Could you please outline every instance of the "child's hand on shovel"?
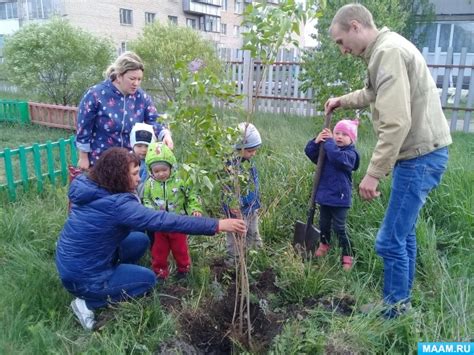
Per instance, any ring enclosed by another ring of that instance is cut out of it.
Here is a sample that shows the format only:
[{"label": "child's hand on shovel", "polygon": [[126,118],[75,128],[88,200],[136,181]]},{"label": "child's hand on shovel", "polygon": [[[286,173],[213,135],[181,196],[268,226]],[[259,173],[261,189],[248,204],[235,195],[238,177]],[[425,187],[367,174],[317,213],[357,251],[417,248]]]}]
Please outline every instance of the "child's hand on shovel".
[{"label": "child's hand on shovel", "polygon": [[320,143],[321,141],[325,142],[327,138],[332,138],[332,133],[330,129],[326,128],[324,128],[318,135],[315,139],[315,143]]}]

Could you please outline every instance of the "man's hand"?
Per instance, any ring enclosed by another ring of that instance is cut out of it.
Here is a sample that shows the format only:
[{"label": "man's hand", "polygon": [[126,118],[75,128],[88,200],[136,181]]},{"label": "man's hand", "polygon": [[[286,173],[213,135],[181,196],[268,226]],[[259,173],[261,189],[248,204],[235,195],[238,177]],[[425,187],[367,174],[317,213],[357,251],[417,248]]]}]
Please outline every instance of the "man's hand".
[{"label": "man's hand", "polygon": [[361,182],[359,186],[359,194],[363,200],[371,201],[373,199],[380,196],[380,192],[377,189],[379,181],[380,180],[376,178],[366,174]]},{"label": "man's hand", "polygon": [[325,108],[325,113],[326,115],[333,111],[335,109],[341,106],[341,104],[340,97],[334,97],[336,98],[331,98],[327,100],[324,106]]}]

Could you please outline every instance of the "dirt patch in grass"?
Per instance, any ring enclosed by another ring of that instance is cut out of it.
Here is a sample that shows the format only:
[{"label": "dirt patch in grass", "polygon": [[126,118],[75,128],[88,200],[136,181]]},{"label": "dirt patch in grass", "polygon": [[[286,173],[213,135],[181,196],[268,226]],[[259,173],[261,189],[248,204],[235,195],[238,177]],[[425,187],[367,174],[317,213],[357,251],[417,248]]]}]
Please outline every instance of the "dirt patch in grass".
[{"label": "dirt patch in grass", "polygon": [[[241,344],[243,348],[259,353],[267,350],[273,338],[279,333],[284,320],[283,316],[272,312],[266,307],[264,302],[250,303],[251,335],[251,343],[249,344],[247,334],[240,336],[238,319],[232,324],[235,305],[235,284],[233,281],[220,301],[212,300],[205,303],[197,310],[184,310],[180,316],[181,329],[188,342],[207,354],[228,354],[232,352],[233,343]],[[275,276],[272,270],[267,270],[261,274],[256,284],[251,286],[251,292],[259,298],[265,296],[278,289],[274,286]],[[244,319],[243,329],[247,329],[247,321]]]},{"label": "dirt patch in grass", "polygon": [[[223,261],[217,260],[211,264],[211,271],[217,284],[228,282],[219,297],[214,297],[201,301],[199,308],[182,308],[180,300],[189,290],[182,286],[170,284],[164,287],[161,293],[169,296],[161,298],[162,306],[178,315],[180,337],[164,344],[158,350],[159,354],[181,353],[186,354],[229,354],[233,352],[233,347],[237,346],[253,353],[266,353],[269,349],[273,338],[279,334],[284,323],[290,318],[304,319],[312,309],[319,307],[343,315],[351,314],[355,301],[348,296],[320,298],[307,298],[302,304],[279,307],[278,313],[272,311],[269,300],[279,293],[279,289],[275,284],[276,274],[271,268],[262,271],[250,286],[252,296],[250,306],[251,334],[251,342],[248,341],[248,334],[240,335],[238,316],[233,325],[235,302],[235,271],[231,268],[226,267]],[[247,319],[243,320],[243,329],[247,330]]]},{"label": "dirt patch in grass", "polygon": [[159,294],[161,306],[168,312],[180,311],[181,307],[181,303],[183,298],[189,293],[189,289],[183,285],[177,284],[167,283],[160,286],[160,290]]}]

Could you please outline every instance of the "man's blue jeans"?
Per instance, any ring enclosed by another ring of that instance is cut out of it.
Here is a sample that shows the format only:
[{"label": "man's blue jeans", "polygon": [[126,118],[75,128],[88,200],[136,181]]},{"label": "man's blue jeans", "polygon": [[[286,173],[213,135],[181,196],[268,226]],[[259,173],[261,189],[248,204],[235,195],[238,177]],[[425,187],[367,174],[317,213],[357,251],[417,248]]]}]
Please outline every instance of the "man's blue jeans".
[{"label": "man's blue jeans", "polygon": [[88,308],[93,309],[104,307],[109,303],[113,303],[143,295],[154,287],[156,283],[156,277],[153,271],[147,268],[138,265],[134,265],[149,248],[149,239],[147,235],[141,232],[131,232],[121,243],[117,253],[117,259],[112,276],[107,281],[96,284],[73,282],[63,282],[66,289],[77,297],[84,299]]},{"label": "man's blue jeans", "polygon": [[410,300],[415,271],[416,259],[416,224],[419,213],[425,203],[429,192],[440,183],[441,178],[447,167],[448,157],[448,149],[444,147],[428,154],[413,159],[398,161],[395,165],[393,172],[392,187],[388,206],[380,229],[377,235],[375,246],[376,253],[383,258],[384,266],[384,283],[383,292],[384,302],[389,305],[406,302]]}]

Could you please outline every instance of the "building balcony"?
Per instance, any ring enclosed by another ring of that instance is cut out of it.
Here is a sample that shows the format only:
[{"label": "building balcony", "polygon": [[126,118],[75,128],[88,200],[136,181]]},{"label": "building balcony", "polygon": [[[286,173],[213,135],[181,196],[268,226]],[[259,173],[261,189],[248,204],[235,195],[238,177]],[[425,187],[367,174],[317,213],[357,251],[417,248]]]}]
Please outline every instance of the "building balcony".
[{"label": "building balcony", "polygon": [[221,9],[221,1],[219,0],[196,1],[190,0],[183,0],[183,12],[187,13],[199,15],[209,15],[221,17],[220,11]]}]

